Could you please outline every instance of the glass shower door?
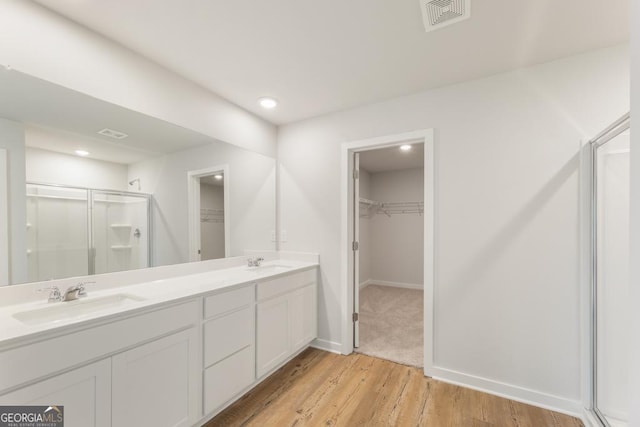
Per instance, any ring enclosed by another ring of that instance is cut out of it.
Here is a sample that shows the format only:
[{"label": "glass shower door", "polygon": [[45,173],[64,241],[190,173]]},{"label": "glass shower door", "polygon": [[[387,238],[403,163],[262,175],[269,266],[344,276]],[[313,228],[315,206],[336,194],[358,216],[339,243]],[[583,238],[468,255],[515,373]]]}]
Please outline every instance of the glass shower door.
[{"label": "glass shower door", "polygon": [[94,274],[145,268],[149,266],[149,197],[122,193],[93,190],[91,199],[92,235],[92,242],[94,266]]},{"label": "glass shower door", "polygon": [[596,141],[594,152],[595,228],[594,311],[594,407],[603,424],[615,427],[627,425],[629,388],[628,381],[628,339],[630,316],[630,311],[628,306],[629,276],[629,207],[630,185],[630,142],[628,126],[626,130],[612,138],[601,142]]},{"label": "glass shower door", "polygon": [[40,281],[85,275],[89,274],[88,220],[87,213],[88,190],[83,189],[68,188],[48,185],[27,184],[26,192],[27,206],[27,255],[28,281]]}]

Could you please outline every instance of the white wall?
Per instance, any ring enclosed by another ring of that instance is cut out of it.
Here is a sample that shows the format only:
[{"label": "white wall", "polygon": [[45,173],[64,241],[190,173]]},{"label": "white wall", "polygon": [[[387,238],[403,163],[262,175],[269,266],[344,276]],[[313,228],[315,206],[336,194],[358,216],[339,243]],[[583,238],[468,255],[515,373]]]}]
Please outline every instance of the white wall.
[{"label": "white wall", "polygon": [[[216,259],[225,257],[225,249],[224,222],[201,221],[201,259],[204,260]],[[207,209],[224,210],[224,186],[207,184],[201,182],[200,189],[200,197],[201,209]]]},{"label": "white wall", "polygon": [[154,233],[152,257],[154,266],[187,262],[189,258],[188,204],[187,173],[191,171],[220,166],[229,165],[229,171],[225,177],[229,186],[229,215],[225,220],[229,222],[230,228],[229,236],[231,256],[243,255],[245,249],[266,250],[274,250],[274,244],[271,240],[271,230],[275,230],[275,160],[269,157],[223,143],[214,143],[178,152],[172,154],[130,165],[129,170],[129,179],[140,178],[142,192],[154,194],[152,217]]},{"label": "white wall", "polygon": [[30,1],[16,0],[3,0],[0,4],[0,40],[11,42],[0,43],[0,64],[39,78],[92,96],[184,127],[232,144],[274,156],[276,151],[276,127],[241,108],[121,46]]},{"label": "white wall", "polygon": [[25,166],[24,131],[21,124],[6,119],[0,118],[0,148],[7,149],[8,171],[9,226],[10,274],[10,283],[22,283],[27,281],[27,263],[26,252],[27,248],[26,237],[26,206],[25,183]]},{"label": "white wall", "polygon": [[[126,165],[59,153],[40,149],[27,147],[25,152],[26,162],[26,181],[33,182],[112,190],[129,191],[128,180],[128,169]],[[27,127],[26,137],[28,142],[29,135]]]},{"label": "white wall", "polygon": [[[632,308],[632,324],[630,340],[630,387],[629,406],[631,410],[630,426],[640,426],[640,368],[640,310],[636,310],[640,302],[640,131],[635,130],[640,128],[639,122],[632,113],[631,146],[631,219],[630,226],[631,230],[630,237],[631,242],[630,277],[630,304]],[[640,53],[640,2],[631,2],[631,74],[632,78],[631,95],[631,111],[640,111]]]},{"label": "white wall", "polygon": [[279,207],[281,226],[288,231],[288,242],[281,244],[283,250],[320,251],[321,267],[319,297],[319,344],[340,349],[343,287],[340,235],[341,216],[340,145],[345,142],[427,128],[435,128],[436,154],[436,250],[434,362],[442,376],[576,413],[581,408],[579,286],[578,173],[580,140],[594,135],[629,109],[629,46],[618,46],[492,77],[417,94],[284,126],[279,131]]},{"label": "white wall", "polygon": [[[396,214],[389,217],[383,214],[377,214],[371,220],[371,274],[373,281],[410,286],[418,288],[424,286],[424,217],[417,214]],[[415,168],[406,170],[376,173],[371,175],[371,194],[373,200],[384,202],[424,201],[424,173],[422,168]]]}]

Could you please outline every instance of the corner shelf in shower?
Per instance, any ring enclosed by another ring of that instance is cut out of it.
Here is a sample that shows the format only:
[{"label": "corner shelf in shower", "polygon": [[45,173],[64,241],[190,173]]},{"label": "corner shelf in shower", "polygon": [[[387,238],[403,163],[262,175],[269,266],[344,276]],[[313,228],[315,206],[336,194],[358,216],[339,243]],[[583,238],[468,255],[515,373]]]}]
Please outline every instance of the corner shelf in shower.
[{"label": "corner shelf in shower", "polygon": [[132,226],[131,224],[113,223],[115,224],[110,224],[110,227],[113,228],[131,228]]}]

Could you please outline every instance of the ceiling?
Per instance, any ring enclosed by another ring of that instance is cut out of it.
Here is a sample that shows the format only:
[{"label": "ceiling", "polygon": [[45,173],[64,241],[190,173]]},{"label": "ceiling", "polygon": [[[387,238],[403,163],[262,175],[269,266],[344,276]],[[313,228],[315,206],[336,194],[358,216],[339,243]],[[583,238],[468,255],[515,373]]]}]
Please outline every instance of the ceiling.
[{"label": "ceiling", "polygon": [[393,171],[424,167],[424,144],[421,143],[411,144],[411,151],[401,151],[398,146],[388,147],[360,152],[359,159],[359,163],[360,169],[372,173],[376,173]]},{"label": "ceiling", "polygon": [[[629,0],[472,0],[471,19],[428,33],[424,29],[418,0],[327,0],[314,2],[301,0],[36,0],[41,4],[116,41],[276,124],[281,124],[489,75],[627,41],[629,37]],[[274,96],[281,103],[276,109],[267,111],[258,106],[256,100],[262,96]]]},{"label": "ceiling", "polygon": [[[13,70],[9,71],[3,68],[0,71],[0,116],[30,125],[28,129],[29,136],[26,145],[72,155],[75,149],[84,149],[91,153],[90,158],[124,164],[128,164],[169,153],[213,142],[211,138],[192,131],[146,115],[123,108]],[[106,127],[129,134],[128,138],[117,140],[96,133]]]}]

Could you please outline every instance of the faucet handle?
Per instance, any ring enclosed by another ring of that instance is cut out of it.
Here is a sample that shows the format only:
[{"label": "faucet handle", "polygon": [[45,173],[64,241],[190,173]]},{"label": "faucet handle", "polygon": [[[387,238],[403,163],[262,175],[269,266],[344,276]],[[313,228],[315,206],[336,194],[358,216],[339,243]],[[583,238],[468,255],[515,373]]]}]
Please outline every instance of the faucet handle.
[{"label": "faucet handle", "polygon": [[42,292],[46,290],[50,290],[49,296],[48,297],[48,301],[49,303],[54,302],[58,302],[62,300],[62,296],[60,291],[58,287],[56,286],[50,286],[43,288],[37,289],[37,292]]},{"label": "faucet handle", "polygon": [[97,282],[93,281],[85,281],[87,282],[82,282],[78,283],[77,287],[78,291],[78,297],[86,297],[87,295],[86,288],[85,290],[85,285],[91,284],[95,284]]}]

